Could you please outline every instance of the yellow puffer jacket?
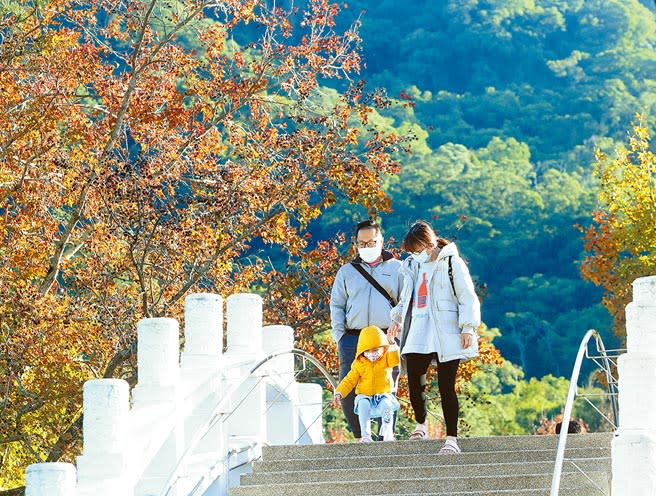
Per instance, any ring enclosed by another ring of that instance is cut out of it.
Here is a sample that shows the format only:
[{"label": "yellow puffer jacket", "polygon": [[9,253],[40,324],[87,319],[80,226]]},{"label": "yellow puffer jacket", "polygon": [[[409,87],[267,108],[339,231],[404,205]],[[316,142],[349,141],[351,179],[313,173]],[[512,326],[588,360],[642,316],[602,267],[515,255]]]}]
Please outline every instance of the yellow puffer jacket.
[{"label": "yellow puffer jacket", "polygon": [[[340,393],[343,398],[355,387],[356,394],[374,395],[393,392],[392,368],[400,363],[399,349],[396,345],[390,346],[385,335],[381,329],[376,326],[370,326],[361,330],[358,341],[356,357],[352,364],[349,372],[336,388],[336,392]],[[379,359],[373,362],[364,357],[363,353],[368,350],[380,347],[384,347],[385,351]]]}]

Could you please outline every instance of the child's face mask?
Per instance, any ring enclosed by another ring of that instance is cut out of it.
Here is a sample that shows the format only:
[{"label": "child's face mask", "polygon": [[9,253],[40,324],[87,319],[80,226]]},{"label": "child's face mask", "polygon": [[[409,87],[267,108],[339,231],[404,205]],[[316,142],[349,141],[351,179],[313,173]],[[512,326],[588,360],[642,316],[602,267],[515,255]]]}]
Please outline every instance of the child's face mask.
[{"label": "child's face mask", "polygon": [[383,348],[379,347],[374,349],[368,350],[363,353],[365,357],[366,358],[372,362],[376,361],[377,360],[381,357],[383,352]]}]

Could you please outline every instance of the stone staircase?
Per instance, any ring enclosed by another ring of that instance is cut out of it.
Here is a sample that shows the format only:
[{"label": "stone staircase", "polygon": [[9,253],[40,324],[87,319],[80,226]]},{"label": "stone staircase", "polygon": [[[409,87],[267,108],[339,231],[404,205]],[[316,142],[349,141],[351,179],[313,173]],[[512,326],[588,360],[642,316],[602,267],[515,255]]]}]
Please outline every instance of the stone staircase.
[{"label": "stone staircase", "polygon": [[[230,489],[229,496],[269,496],[402,495],[419,494],[549,496],[557,443],[557,436],[506,436],[508,437],[464,438],[458,440],[463,453],[455,455],[437,455],[441,443],[436,440],[316,445],[298,446],[270,446],[263,449],[262,459],[254,463],[253,473],[241,476],[241,486]],[[610,456],[611,433],[569,435],[560,489],[562,496],[601,496],[610,492],[611,463]]]}]

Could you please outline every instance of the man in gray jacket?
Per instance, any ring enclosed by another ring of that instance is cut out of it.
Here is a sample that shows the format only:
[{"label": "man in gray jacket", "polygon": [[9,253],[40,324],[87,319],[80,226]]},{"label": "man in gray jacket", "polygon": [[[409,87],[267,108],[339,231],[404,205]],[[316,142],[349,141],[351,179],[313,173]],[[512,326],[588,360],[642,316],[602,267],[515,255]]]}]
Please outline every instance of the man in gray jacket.
[{"label": "man in gray jacket", "polygon": [[[358,338],[361,329],[370,325],[376,325],[384,331],[390,326],[390,310],[398,301],[402,287],[402,277],[399,271],[402,263],[383,248],[384,242],[380,226],[374,220],[367,220],[356,225],[355,242],[359,255],[351,262],[342,266],[337,273],[332,289],[330,302],[332,335],[337,345],[339,357],[339,379],[342,380],[347,374],[355,357]],[[361,435],[358,417],[354,412],[355,395],[353,391],[340,401],[346,420],[355,437],[359,439]],[[378,290],[359,270],[365,272],[379,284]],[[384,290],[386,297],[380,289]]]}]

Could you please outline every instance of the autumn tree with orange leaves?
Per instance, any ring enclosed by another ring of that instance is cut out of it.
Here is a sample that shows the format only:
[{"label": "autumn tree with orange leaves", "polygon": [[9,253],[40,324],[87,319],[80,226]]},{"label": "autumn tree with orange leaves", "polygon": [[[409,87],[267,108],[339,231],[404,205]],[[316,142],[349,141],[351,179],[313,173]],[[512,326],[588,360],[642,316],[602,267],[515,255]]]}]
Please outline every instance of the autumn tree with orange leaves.
[{"label": "autumn tree with orange leaves", "polygon": [[[369,116],[394,104],[382,91],[367,91],[361,81],[353,80],[360,67],[358,25],[339,32],[336,27],[337,5],[326,0],[310,0],[290,11],[264,0],[30,0],[2,2],[0,15],[0,350],[0,488],[18,487],[6,494],[20,494],[24,468],[35,461],[73,461],[81,448],[81,384],[91,377],[121,377],[133,384],[136,378],[136,324],[142,317],[169,316],[182,318],[183,297],[193,291],[211,291],[223,294],[260,289],[265,296],[267,321],[295,325],[298,344],[328,363],[335,359],[331,342],[318,338],[327,325],[327,296],[336,268],[349,256],[342,239],[309,244],[307,225],[341,197],[376,212],[390,207],[380,185],[383,178],[399,169],[396,160],[407,139],[378,129],[369,122]],[[288,266],[274,268],[256,246],[288,254]],[[329,79],[339,80],[342,93],[321,86]]]},{"label": "autumn tree with orange leaves", "polygon": [[614,317],[616,333],[622,336],[626,334],[624,308],[632,299],[632,282],[639,277],[656,275],[656,156],[651,148],[650,135],[642,117],[638,115],[629,138],[628,147],[617,150],[616,157],[610,158],[598,150],[595,172],[600,182],[599,207],[593,214],[593,224],[584,230],[585,248],[589,253],[580,266],[583,277],[605,288],[603,303]]},{"label": "autumn tree with orange leaves", "polygon": [[125,0],[44,0],[4,2],[0,20],[0,349],[0,488],[20,485],[25,465],[38,461],[73,460],[80,447],[82,382],[92,377],[121,377],[135,381],[135,326],[140,317],[181,316],[183,297],[194,290],[230,293],[247,290],[263,278],[268,264],[248,255],[254,242],[274,245],[299,258],[309,244],[305,236],[307,224],[340,197],[378,210],[389,204],[380,187],[381,177],[398,169],[393,157],[402,144],[397,136],[384,134],[366,125],[370,113],[391,104],[382,92],[366,92],[362,83],[354,82],[333,98],[324,98],[320,81],[338,78],[348,81],[359,69],[357,25],[340,33],[334,28],[338,7],[326,0],[309,0],[303,9],[286,11],[259,0],[129,1]]}]

